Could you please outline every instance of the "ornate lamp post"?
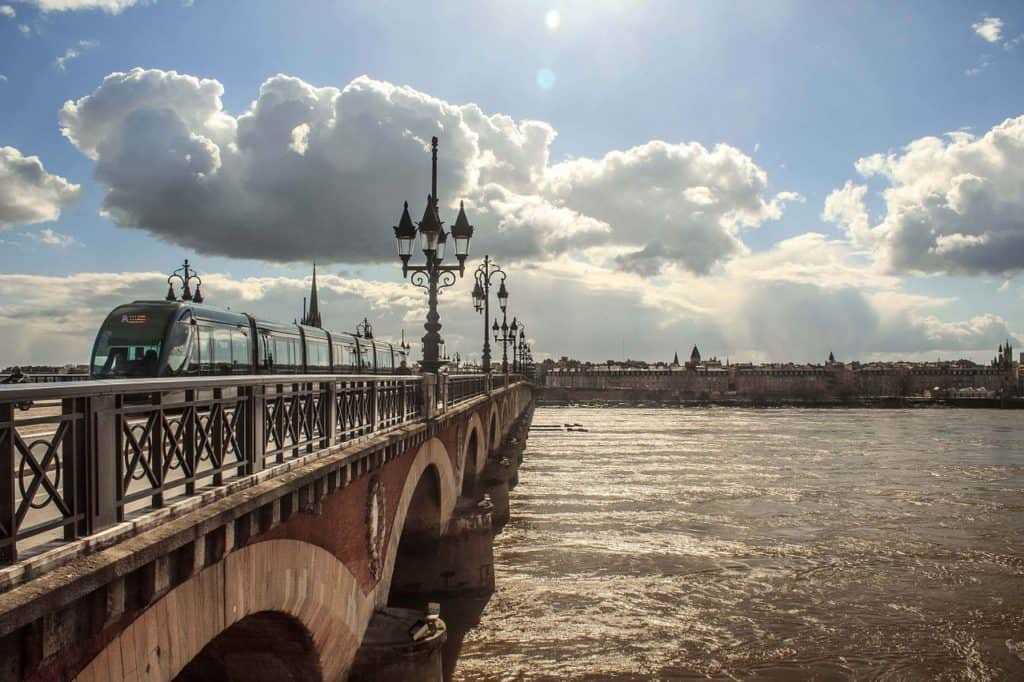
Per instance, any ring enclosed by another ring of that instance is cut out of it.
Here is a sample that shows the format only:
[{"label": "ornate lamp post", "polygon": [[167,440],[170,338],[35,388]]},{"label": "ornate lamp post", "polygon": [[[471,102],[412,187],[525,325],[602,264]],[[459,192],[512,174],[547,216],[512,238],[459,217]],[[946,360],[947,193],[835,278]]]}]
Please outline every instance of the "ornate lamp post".
[{"label": "ornate lamp post", "polygon": [[[173,280],[176,279],[181,282],[182,292],[180,301],[192,301],[200,304],[204,301],[200,289],[202,281],[198,274],[190,266],[188,259],[185,259],[183,265],[175,270],[167,279],[169,287],[166,297],[167,301],[175,301],[179,300],[175,294],[173,286]],[[194,296],[190,288],[190,284],[193,279],[196,283],[196,288]]]},{"label": "ornate lamp post", "polygon": [[490,289],[496,276],[500,276],[500,285],[498,293],[499,304],[504,314],[508,298],[508,292],[505,286],[506,274],[498,265],[490,261],[489,255],[485,255],[483,263],[478,267],[475,273],[475,285],[472,293],[476,312],[484,314],[484,338],[482,358],[483,372],[489,372],[491,368],[491,362],[489,332],[490,319],[489,306]]},{"label": "ornate lamp post", "polygon": [[495,342],[502,344],[503,351],[502,370],[504,373],[508,373],[508,346],[516,336],[518,325],[515,316],[510,326],[507,322],[505,306],[502,307],[503,319],[502,324],[499,326],[496,319],[493,324],[492,329]]},{"label": "ornate lamp post", "polygon": [[[425,326],[426,334],[422,337],[423,347],[423,360],[420,366],[424,372],[436,373],[443,363],[439,351],[441,326],[437,309],[437,298],[439,290],[453,285],[457,280],[455,273],[460,277],[464,275],[464,266],[474,228],[469,223],[462,204],[451,232],[455,245],[458,265],[443,265],[448,236],[438,215],[437,182],[437,137],[432,137],[432,183],[423,217],[417,228],[412,223],[406,201],[399,224],[394,229],[404,277],[412,272],[411,283],[426,290],[428,294],[428,312]],[[425,260],[424,265],[409,265],[417,232],[420,237],[420,241]]]},{"label": "ornate lamp post", "polygon": [[[372,325],[368,321],[365,317],[362,323],[357,324],[356,331],[356,336],[368,339],[373,339]],[[404,340],[404,329],[403,331],[403,342]]]},{"label": "ornate lamp post", "polygon": [[518,323],[519,333],[518,338],[513,339],[514,362],[513,367],[513,371],[523,373],[524,349],[526,344],[525,325],[522,321]]}]

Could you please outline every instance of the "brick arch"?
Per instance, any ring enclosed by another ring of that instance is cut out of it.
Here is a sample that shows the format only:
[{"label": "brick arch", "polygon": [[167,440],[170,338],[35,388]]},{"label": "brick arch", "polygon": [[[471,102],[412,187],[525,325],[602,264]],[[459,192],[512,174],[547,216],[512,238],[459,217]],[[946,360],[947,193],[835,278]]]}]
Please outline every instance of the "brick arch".
[{"label": "brick arch", "polygon": [[375,588],[376,607],[386,607],[399,546],[409,509],[415,492],[423,476],[436,475],[427,469],[433,468],[436,472],[439,487],[440,517],[441,530],[443,534],[452,515],[458,493],[456,476],[445,444],[439,438],[431,438],[418,450],[406,476],[393,521],[389,527],[383,575]]},{"label": "brick arch", "polygon": [[491,404],[486,429],[488,451],[493,452],[499,447],[502,437],[502,417],[495,402]]},{"label": "brick arch", "polygon": [[[479,415],[475,413],[469,419],[463,440],[458,464],[459,484],[460,491],[463,488],[467,475],[475,480],[481,474],[486,461],[487,446],[484,426]],[[474,452],[470,452],[470,446],[473,442],[474,433],[476,437],[476,448]]]},{"label": "brick arch", "polygon": [[373,598],[363,594],[356,577],[329,551],[302,541],[280,539],[254,543],[227,555],[223,561],[207,568],[173,590],[152,605],[112,640],[75,678],[82,682],[143,679],[170,681],[214,639],[247,616],[265,612],[285,614],[302,624],[312,637],[324,680],[341,679],[350,667],[373,610]]}]

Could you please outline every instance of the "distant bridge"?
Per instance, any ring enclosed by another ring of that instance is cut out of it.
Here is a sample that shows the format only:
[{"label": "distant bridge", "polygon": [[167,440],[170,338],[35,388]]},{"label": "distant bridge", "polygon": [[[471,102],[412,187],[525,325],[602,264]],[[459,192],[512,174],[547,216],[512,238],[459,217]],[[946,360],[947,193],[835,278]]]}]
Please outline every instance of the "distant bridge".
[{"label": "distant bridge", "polygon": [[241,376],[0,386],[0,679],[67,680],[264,680],[332,680],[360,677],[360,661],[369,661],[380,676],[437,673],[436,634],[418,642],[370,642],[366,633],[387,631],[378,621],[405,613],[391,608],[493,589],[492,533],[508,517],[508,492],[515,484],[533,405],[533,385],[514,375],[425,376]]}]

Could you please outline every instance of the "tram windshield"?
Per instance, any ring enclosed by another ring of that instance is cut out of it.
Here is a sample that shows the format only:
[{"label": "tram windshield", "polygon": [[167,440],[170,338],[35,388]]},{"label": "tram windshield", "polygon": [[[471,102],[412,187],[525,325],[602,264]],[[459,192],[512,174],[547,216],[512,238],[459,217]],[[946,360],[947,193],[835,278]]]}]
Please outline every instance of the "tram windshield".
[{"label": "tram windshield", "polygon": [[134,377],[154,377],[159,375],[159,364],[168,322],[175,309],[122,309],[116,310],[108,316],[98,334],[91,363],[91,374],[97,378]]}]

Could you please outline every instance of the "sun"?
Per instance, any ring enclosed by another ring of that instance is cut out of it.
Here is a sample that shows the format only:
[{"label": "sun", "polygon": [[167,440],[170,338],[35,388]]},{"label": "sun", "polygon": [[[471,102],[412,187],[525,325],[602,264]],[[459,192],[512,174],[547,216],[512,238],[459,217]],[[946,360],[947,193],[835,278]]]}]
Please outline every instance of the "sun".
[{"label": "sun", "polygon": [[548,30],[553,31],[557,30],[559,28],[561,19],[559,11],[556,9],[550,9],[545,16],[545,24]]}]

